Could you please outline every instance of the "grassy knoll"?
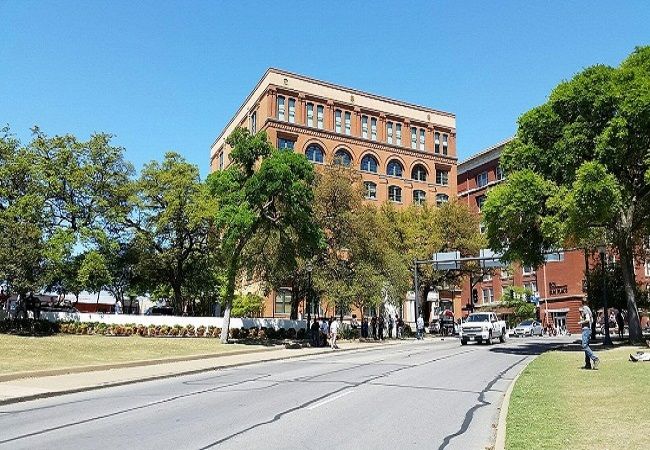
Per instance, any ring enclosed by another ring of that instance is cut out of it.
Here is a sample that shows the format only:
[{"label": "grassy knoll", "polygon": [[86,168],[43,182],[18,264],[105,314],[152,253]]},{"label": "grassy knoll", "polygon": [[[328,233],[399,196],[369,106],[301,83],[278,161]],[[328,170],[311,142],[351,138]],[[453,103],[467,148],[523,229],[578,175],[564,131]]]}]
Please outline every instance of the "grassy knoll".
[{"label": "grassy knoll", "polygon": [[220,354],[251,347],[235,344],[223,345],[216,339],[190,338],[145,338],[137,336],[120,337],[67,335],[62,334],[48,337],[25,337],[9,335],[0,335],[0,346],[2,350],[0,358],[0,374],[36,370],[64,368],[175,357],[204,354]]},{"label": "grassy knoll", "polygon": [[555,351],[544,354],[531,363],[520,376],[513,390],[507,418],[506,449],[511,450],[526,449],[632,449],[647,448],[650,436],[650,362],[628,363],[628,355],[639,350],[650,351],[639,347],[621,347],[597,352],[602,361],[599,370],[580,370],[585,360],[578,347],[573,351]]}]

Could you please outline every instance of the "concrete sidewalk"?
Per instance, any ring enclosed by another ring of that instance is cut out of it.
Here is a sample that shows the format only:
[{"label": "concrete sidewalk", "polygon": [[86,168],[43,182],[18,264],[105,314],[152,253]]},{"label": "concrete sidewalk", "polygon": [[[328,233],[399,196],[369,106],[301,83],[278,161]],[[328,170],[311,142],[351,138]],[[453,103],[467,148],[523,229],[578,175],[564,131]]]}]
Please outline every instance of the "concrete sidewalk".
[{"label": "concrete sidewalk", "polygon": [[[159,379],[164,378],[262,362],[280,360],[345,351],[358,351],[415,342],[412,340],[386,341],[380,343],[342,342],[339,350],[333,351],[328,347],[293,349],[280,348],[276,349],[261,349],[242,353],[211,356],[199,359],[184,360],[154,364],[144,360],[143,365],[126,367],[109,367],[103,371],[93,366],[82,373],[83,368],[76,369],[74,373],[70,373],[45,376],[27,377],[0,382],[0,405],[72,393]],[[435,340],[430,338],[428,342]]]}]

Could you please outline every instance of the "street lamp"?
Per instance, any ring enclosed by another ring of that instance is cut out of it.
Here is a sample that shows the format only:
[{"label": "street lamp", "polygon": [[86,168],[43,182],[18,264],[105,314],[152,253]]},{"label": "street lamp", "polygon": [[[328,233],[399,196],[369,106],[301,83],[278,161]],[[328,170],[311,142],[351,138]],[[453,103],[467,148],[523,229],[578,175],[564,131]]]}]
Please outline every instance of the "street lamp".
[{"label": "street lamp", "polygon": [[604,245],[597,247],[600,255],[602,269],[603,287],[603,301],[604,317],[605,335],[604,339],[603,344],[609,346],[613,345],[610,334],[609,325],[609,318],[606,287],[607,289],[606,277],[605,256],[606,248]]},{"label": "street lamp", "polygon": [[308,290],[306,299],[307,313],[307,327],[306,332],[309,332],[310,328],[311,317],[312,303],[312,275],[313,267],[311,262],[307,262],[306,269],[308,276]]}]

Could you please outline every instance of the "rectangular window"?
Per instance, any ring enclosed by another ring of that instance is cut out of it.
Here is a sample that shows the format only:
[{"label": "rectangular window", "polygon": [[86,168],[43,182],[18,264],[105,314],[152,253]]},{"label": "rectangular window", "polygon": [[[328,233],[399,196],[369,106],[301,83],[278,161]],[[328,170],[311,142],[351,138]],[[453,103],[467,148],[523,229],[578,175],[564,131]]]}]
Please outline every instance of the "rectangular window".
[{"label": "rectangular window", "polygon": [[335,113],[335,132],[337,133],[341,133],[341,119],[342,121],[341,113],[342,115],[341,110],[336,110]]},{"label": "rectangular window", "polygon": [[492,281],[492,275],[489,273],[484,273],[483,276],[482,280],[483,282],[487,282]]},{"label": "rectangular window", "polygon": [[564,261],[564,252],[557,252],[553,253],[549,253],[544,256],[546,262],[560,262]]},{"label": "rectangular window", "polygon": [[281,150],[293,150],[296,142],[288,139],[281,138],[278,138],[278,144],[277,148]]},{"label": "rectangular window", "polygon": [[377,119],[375,118],[371,118],[371,140],[377,140]]},{"label": "rectangular window", "polygon": [[532,266],[523,266],[522,271],[523,275],[525,276],[532,275],[534,272],[534,270]]},{"label": "rectangular window", "polygon": [[443,150],[443,155],[448,155],[448,136],[447,134],[443,134],[443,140],[442,144]]},{"label": "rectangular window", "polygon": [[483,303],[493,303],[494,301],[494,293],[493,288],[485,288],[482,290],[483,294]]},{"label": "rectangular window", "polygon": [[219,169],[222,170],[223,170],[224,166],[224,152],[222,151],[219,155]]},{"label": "rectangular window", "polygon": [[434,152],[436,153],[440,153],[440,134],[439,132],[435,132],[434,135]]},{"label": "rectangular window", "polygon": [[528,283],[524,283],[524,289],[531,291],[532,295],[535,296],[536,296],[538,292],[537,290],[537,286],[536,282],[530,282]]},{"label": "rectangular window", "polygon": [[425,129],[420,129],[420,150],[424,151],[425,149]]},{"label": "rectangular window", "polygon": [[481,173],[476,176],[476,184],[478,188],[483,187],[487,185],[488,183],[488,175],[487,171]]},{"label": "rectangular window", "polygon": [[345,112],[345,133],[346,135],[350,135],[351,133],[351,113],[349,112]]},{"label": "rectangular window", "polygon": [[314,126],[314,105],[311,103],[307,103],[307,126],[312,127]]},{"label": "rectangular window", "polygon": [[402,145],[402,125],[400,124],[396,124],[396,144],[398,145]]},{"label": "rectangular window", "polygon": [[479,230],[481,234],[485,234],[487,230],[487,228],[486,226],[482,221],[479,225]]},{"label": "rectangular window", "polygon": [[256,132],[256,112],[253,112],[250,116],[250,128],[251,134],[255,134]]},{"label": "rectangular window", "polygon": [[285,97],[283,96],[278,96],[277,101],[277,118],[280,120],[285,120]]},{"label": "rectangular window", "polygon": [[369,182],[364,182],[365,192],[365,198],[367,199],[371,199],[373,200],[377,198],[377,186],[375,183]]},{"label": "rectangular window", "polygon": [[650,260],[649,260],[645,262],[645,277],[650,277]]},{"label": "rectangular window", "polygon": [[362,138],[368,138],[368,117],[366,116],[362,116]]},{"label": "rectangular window", "polygon": [[437,170],[436,173],[436,184],[443,185],[448,185],[448,182],[449,172],[445,170]]},{"label": "rectangular window", "polygon": [[417,128],[413,127],[411,127],[411,148],[413,149],[417,149]]},{"label": "rectangular window", "polygon": [[387,143],[389,144],[393,144],[393,123],[389,121],[386,125],[386,129]]},{"label": "rectangular window", "polygon": [[291,290],[287,288],[280,288],[276,294],[275,303],[275,312],[281,314],[289,314],[291,311],[291,303],[292,297]]},{"label": "rectangular window", "polygon": [[317,128],[319,129],[323,129],[324,127],[324,108],[322,105],[318,105],[317,108]]},{"label": "rectangular window", "polygon": [[288,102],[288,119],[290,123],[295,123],[295,108],[296,100],[292,98],[290,98]]},{"label": "rectangular window", "polygon": [[501,279],[507,280],[508,279],[512,276],[509,269],[505,267],[504,267],[500,269],[500,273]]},{"label": "rectangular window", "polygon": [[483,206],[486,200],[486,196],[485,195],[481,195],[481,196],[476,197],[476,201],[478,208],[479,211],[482,211]]},{"label": "rectangular window", "polygon": [[504,175],[501,167],[499,166],[498,165],[495,169],[495,179],[498,180],[502,180],[504,179]]}]

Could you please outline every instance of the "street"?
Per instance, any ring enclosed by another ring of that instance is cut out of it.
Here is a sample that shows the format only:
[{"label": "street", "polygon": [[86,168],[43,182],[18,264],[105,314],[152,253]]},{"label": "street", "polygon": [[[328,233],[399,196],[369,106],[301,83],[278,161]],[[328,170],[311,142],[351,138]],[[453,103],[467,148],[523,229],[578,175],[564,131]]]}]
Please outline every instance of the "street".
[{"label": "street", "polygon": [[44,399],[0,407],[0,448],[35,449],[137,448],[142,449],[180,448],[195,449],[218,448],[248,449],[303,448],[319,450],[323,448],[354,448],[483,449],[492,444],[503,393],[528,358],[572,338],[509,339],[506,344],[461,346],[456,338],[441,341],[426,340],[352,352],[343,352],[246,366]]}]

